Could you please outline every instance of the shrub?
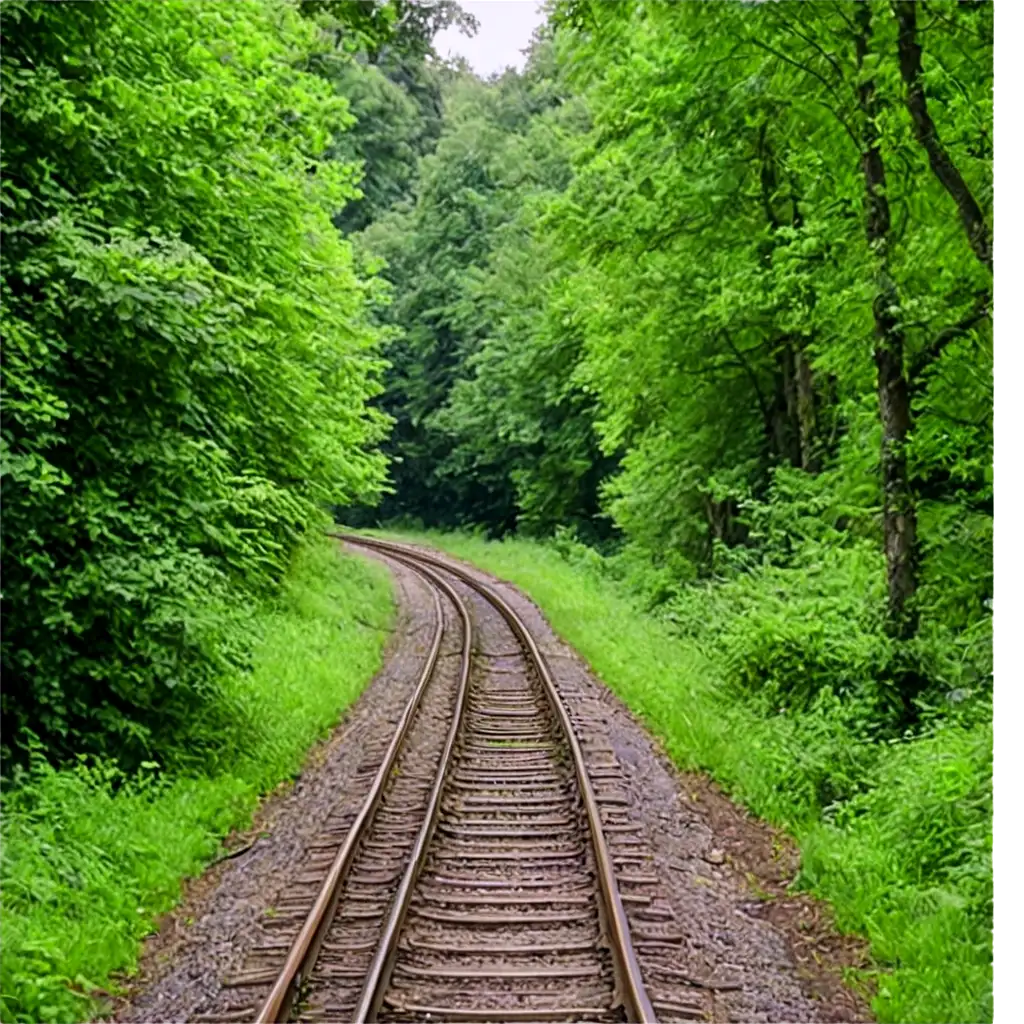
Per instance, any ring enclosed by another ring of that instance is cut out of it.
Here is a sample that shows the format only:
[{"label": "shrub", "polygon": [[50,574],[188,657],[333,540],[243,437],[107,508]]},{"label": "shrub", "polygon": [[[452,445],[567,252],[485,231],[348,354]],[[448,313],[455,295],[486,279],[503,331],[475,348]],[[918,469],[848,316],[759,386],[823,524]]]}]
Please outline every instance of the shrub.
[{"label": "shrub", "polygon": [[306,531],[323,525],[322,506],[374,496],[383,476],[383,456],[369,449],[382,436],[382,417],[365,406],[377,389],[376,333],[367,326],[365,289],[330,218],[353,194],[353,168],[324,159],[331,136],[349,123],[345,102],[305,67],[322,46],[317,30],[290,4],[268,0],[241,5],[170,2],[140,11],[134,4],[48,5],[11,0],[3,10],[3,428],[3,742],[6,754],[25,748],[30,729],[57,758],[84,751],[113,753],[126,767],[160,755],[168,735],[223,704],[216,680],[245,661],[249,639],[234,621],[238,608],[272,591]]},{"label": "shrub", "polygon": [[826,689],[840,696],[852,695],[876,674],[879,645],[865,642],[865,638],[829,628],[826,622],[801,620],[789,615],[766,614],[737,621],[735,627],[724,634],[721,641],[730,678],[739,686],[761,695],[769,706],[789,710],[806,711],[816,695]]}]

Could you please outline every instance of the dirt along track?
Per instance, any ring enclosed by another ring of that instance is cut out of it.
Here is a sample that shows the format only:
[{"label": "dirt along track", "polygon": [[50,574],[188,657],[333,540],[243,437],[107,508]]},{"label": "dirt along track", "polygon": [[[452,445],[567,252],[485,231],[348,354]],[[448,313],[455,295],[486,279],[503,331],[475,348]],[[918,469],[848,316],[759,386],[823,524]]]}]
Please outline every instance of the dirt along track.
[{"label": "dirt along track", "polygon": [[[121,1020],[302,1021],[863,1020],[856,1003],[834,988],[830,1002],[812,998],[781,943],[732,939],[713,920],[695,929],[680,912],[680,880],[663,871],[637,809],[628,751],[609,726],[608,703],[590,679],[549,664],[560,657],[524,608],[478,574],[425,551],[352,536],[349,541],[393,566],[406,594],[417,591],[419,659],[401,666],[405,683],[388,716],[365,736],[347,790],[289,864],[277,862],[287,877],[257,920],[250,911],[238,954],[207,955],[193,943],[119,1015]],[[697,936],[715,925],[719,946],[733,947],[729,959],[693,955],[709,945]],[[757,966],[769,967],[757,990]]]}]

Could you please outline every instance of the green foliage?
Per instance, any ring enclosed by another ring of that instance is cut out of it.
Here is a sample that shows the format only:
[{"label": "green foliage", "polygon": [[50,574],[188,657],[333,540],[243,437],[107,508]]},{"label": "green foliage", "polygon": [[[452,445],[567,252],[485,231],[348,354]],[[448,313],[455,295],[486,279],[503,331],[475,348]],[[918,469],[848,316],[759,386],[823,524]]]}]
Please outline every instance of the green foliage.
[{"label": "green foliage", "polygon": [[327,25],[347,51],[364,54],[376,62],[386,52],[397,53],[403,57],[422,60],[433,52],[433,38],[439,32],[453,24],[469,35],[476,31],[477,21],[453,0],[298,0],[298,7],[302,13]]},{"label": "green foliage", "polygon": [[947,725],[911,743],[893,745],[878,760],[871,789],[850,799],[830,820],[809,831],[803,843],[802,884],[831,896],[842,927],[868,934],[878,960],[899,965],[895,975],[879,977],[875,1006],[881,1020],[992,1020],[992,726],[983,723],[970,727]]},{"label": "green foliage", "polygon": [[301,536],[323,522],[321,506],[368,499],[380,485],[382,417],[365,406],[378,387],[377,338],[366,317],[367,288],[330,219],[354,193],[352,167],[324,159],[330,139],[352,122],[344,103],[321,78],[298,69],[326,45],[320,33],[287,3],[255,1],[237,5],[170,3],[148,9],[144,19],[133,4],[4,4],[3,93],[4,563],[3,742],[21,750],[31,732],[54,754],[115,751],[126,766],[164,755],[160,743],[206,709],[223,707],[218,681],[230,666],[243,664],[249,644],[237,610],[279,581]]},{"label": "green foliage", "polygon": [[[514,529],[545,536],[564,526],[597,543],[619,535],[660,573],[660,601],[684,585],[761,565],[818,571],[810,557],[834,562],[862,543],[884,552],[882,520],[892,510],[881,486],[877,321],[879,255],[865,237],[863,85],[872,84],[893,225],[883,261],[905,354],[898,372],[907,390],[906,488],[919,533],[909,553],[920,636],[896,650],[881,640],[844,640],[841,610],[808,628],[795,625],[784,608],[761,624],[758,648],[741,672],[798,675],[802,664],[817,670],[803,697],[884,665],[904,704],[881,694],[877,705],[909,722],[934,706],[966,661],[965,687],[983,690],[992,579],[992,372],[989,270],[976,260],[953,199],[936,175],[907,110],[894,11],[887,4],[765,5],[730,2],[583,4],[554,3],[552,25],[534,45],[526,71],[485,85],[469,78],[451,83],[439,149],[420,164],[415,202],[370,226],[364,237],[395,288],[389,323],[399,330],[383,405],[397,420],[389,447],[395,493],[380,508],[380,519],[410,514],[429,524],[479,524],[495,535]],[[987,219],[991,219],[991,7],[939,0],[919,28],[927,102],[943,145]],[[888,629],[885,563],[863,555],[857,595],[879,603],[857,622],[868,633]],[[869,58],[858,57],[858,14],[870,13]],[[799,614],[815,619],[814,597]]]},{"label": "green foliage", "polygon": [[394,286],[394,300],[385,317],[400,333],[388,350],[392,364],[383,405],[397,420],[389,445],[396,496],[383,502],[380,515],[412,514],[432,523],[478,521],[500,533],[521,518],[524,528],[545,532],[564,521],[589,531],[596,511],[597,485],[609,462],[598,452],[592,422],[593,403],[571,380],[581,340],[568,318],[570,277],[537,229],[545,209],[569,179],[568,139],[585,127],[585,112],[560,88],[551,50],[539,45],[527,75],[508,72],[487,86],[465,73],[446,85],[444,126],[436,150],[420,162],[415,200],[398,206],[363,232],[366,251],[386,261],[383,273]]},{"label": "green foliage", "polygon": [[[918,1022],[991,1020],[992,865],[991,854],[992,747],[991,704],[984,698],[963,702],[961,715],[932,725],[924,733],[880,741],[864,734],[872,716],[857,693],[844,697],[823,686],[812,700],[780,711],[734,684],[728,656],[742,641],[746,611],[824,593],[837,611],[844,600],[855,619],[857,603],[870,607],[855,583],[868,570],[855,550],[843,564],[787,581],[771,571],[686,591],[682,602],[670,600],[657,617],[645,612],[620,578],[626,573],[621,555],[609,560],[563,536],[558,546],[508,539],[499,544],[461,534],[431,534],[418,537],[520,585],[539,605],[555,630],[577,648],[597,673],[648,725],[680,768],[706,770],[751,811],[790,830],[799,842],[803,860],[797,884],[832,902],[841,928],[868,936],[877,966],[867,973],[878,988],[873,1007],[880,1021]],[[842,642],[869,645],[874,638],[863,618]],[[828,660],[818,671],[833,679],[844,671]],[[870,697],[871,677],[856,681]],[[824,632],[839,637],[835,621]],[[630,569],[632,585],[640,583],[639,573]]]},{"label": "green foliage", "polygon": [[[588,100],[594,128],[575,159],[575,177],[559,208],[558,233],[591,280],[579,317],[586,340],[578,375],[600,396],[598,425],[606,451],[627,447],[621,475],[607,485],[608,509],[627,534],[652,551],[677,550],[699,564],[709,564],[714,540],[744,541],[726,514],[749,494],[764,495],[775,465],[792,465],[814,472],[825,462],[861,474],[865,438],[859,424],[864,399],[873,400],[871,275],[862,224],[859,143],[849,133],[857,115],[854,60],[847,8],[695,3],[619,6],[588,31],[569,32],[576,76]],[[906,122],[890,13],[879,6],[875,18],[886,63],[886,144],[908,168],[895,198],[902,236],[891,267],[904,295],[911,366],[922,360],[945,325],[956,323],[987,283]],[[910,454],[919,489],[958,506],[984,500],[983,469],[991,460],[988,329],[971,330],[958,353],[949,348],[915,386],[921,419]],[[964,140],[954,155],[987,197],[992,169],[965,140],[983,133],[990,69],[953,50],[964,41],[966,15],[943,6],[941,28],[926,43],[957,89],[979,104],[946,134]],[[857,498],[861,508],[879,504],[877,481]],[[943,457],[965,483],[957,490],[947,485]],[[965,422],[963,438],[949,435],[949,416]],[[940,381],[957,381],[963,396],[956,400]],[[971,43],[984,54],[984,29]],[[874,457],[866,481],[878,480]]]},{"label": "green foliage", "polygon": [[[310,745],[325,735],[375,672],[391,615],[390,586],[386,570],[360,559],[339,558],[332,544],[321,540],[299,549],[280,594],[252,611],[250,624],[258,638],[251,673],[233,673],[222,680],[222,698],[242,708],[248,725],[230,736],[231,754],[205,773],[163,772],[151,761],[129,776],[110,760],[80,757],[70,765],[56,770],[36,747],[29,766],[4,783],[0,930],[0,1016],[4,1021],[51,1022],[86,1019],[103,1006],[95,1001],[117,990],[116,975],[135,969],[140,940],[154,929],[154,918],[180,899],[180,878],[196,874],[216,855],[221,840],[231,829],[247,827],[258,797],[299,772]],[[191,724],[197,744],[215,725],[201,719]]]},{"label": "green foliage", "polygon": [[[333,158],[349,163],[362,162],[363,179],[360,184],[361,198],[348,204],[336,218],[337,227],[347,232],[362,229],[410,193],[419,156],[433,148],[440,125],[439,112],[433,111],[433,117],[428,121],[413,96],[378,67],[354,60],[345,63],[331,75],[339,94],[345,97],[356,120],[355,126],[337,137],[332,152]],[[440,105],[439,88],[435,87],[436,101]]]}]

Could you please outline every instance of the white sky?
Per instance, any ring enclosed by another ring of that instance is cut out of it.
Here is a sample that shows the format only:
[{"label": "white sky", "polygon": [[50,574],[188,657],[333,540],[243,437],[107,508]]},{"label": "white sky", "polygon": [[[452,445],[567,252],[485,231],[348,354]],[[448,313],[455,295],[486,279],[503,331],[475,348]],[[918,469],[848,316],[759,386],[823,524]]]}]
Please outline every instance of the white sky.
[{"label": "white sky", "polygon": [[459,55],[465,57],[477,74],[485,78],[510,66],[522,69],[526,57],[520,52],[529,44],[533,31],[544,19],[540,0],[461,0],[461,6],[476,17],[479,23],[479,29],[474,37],[464,36],[453,26],[438,34],[434,41],[437,52],[443,57]]}]

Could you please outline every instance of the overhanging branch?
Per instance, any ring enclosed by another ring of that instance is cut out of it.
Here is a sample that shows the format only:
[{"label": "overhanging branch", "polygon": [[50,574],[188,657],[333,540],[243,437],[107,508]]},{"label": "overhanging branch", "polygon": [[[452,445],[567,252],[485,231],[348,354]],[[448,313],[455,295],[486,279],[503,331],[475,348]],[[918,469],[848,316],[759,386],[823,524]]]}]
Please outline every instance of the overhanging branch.
[{"label": "overhanging branch", "polygon": [[991,316],[991,296],[986,292],[981,294],[972,310],[959,321],[940,332],[927,347],[914,358],[908,370],[908,382],[912,392],[920,390],[922,377],[925,371],[937,360],[948,345],[957,339],[965,335],[975,326]]}]

